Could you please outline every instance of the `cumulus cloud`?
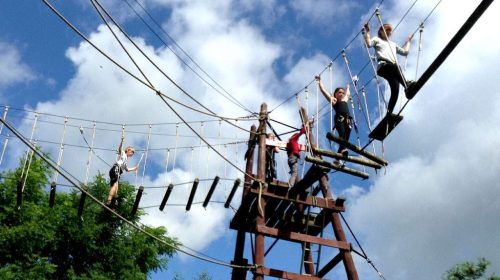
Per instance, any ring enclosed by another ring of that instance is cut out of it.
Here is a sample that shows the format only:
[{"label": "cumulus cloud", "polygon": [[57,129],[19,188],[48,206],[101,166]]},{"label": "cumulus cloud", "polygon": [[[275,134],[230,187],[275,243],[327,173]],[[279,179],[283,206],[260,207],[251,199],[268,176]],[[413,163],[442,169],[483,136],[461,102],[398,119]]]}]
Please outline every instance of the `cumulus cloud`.
[{"label": "cumulus cloud", "polygon": [[18,83],[23,83],[31,81],[35,79],[35,75],[27,64],[22,61],[21,55],[19,51],[16,46],[5,42],[0,42],[0,88],[9,86]]},{"label": "cumulus cloud", "polygon": [[[144,222],[166,226],[171,234],[193,249],[201,250],[218,237],[217,232],[227,227],[227,217],[232,213],[217,203],[210,204],[205,211],[198,203],[187,214],[184,207],[166,207],[166,214],[159,212],[158,208],[168,183],[175,184],[192,181],[196,177],[201,179],[212,178],[217,175],[223,178],[212,199],[216,201],[224,201],[235,179],[243,175],[215,153],[214,148],[226,158],[241,168],[250,125],[256,123],[241,120],[233,123],[245,129],[241,130],[218,119],[198,113],[169,101],[172,107],[202,136],[214,146],[210,149],[159,99],[155,92],[129,76],[103,57],[86,42],[80,44],[67,50],[66,56],[74,64],[75,74],[61,92],[58,99],[39,103],[32,109],[39,112],[53,113],[62,117],[43,115],[39,116],[34,138],[56,160],[59,153],[59,144],[64,133],[65,147],[61,165],[80,180],[84,180],[87,166],[88,148],[80,131],[80,126],[88,143],[94,142],[95,153],[89,166],[91,176],[99,172],[106,174],[115,157],[114,151],[118,145],[122,129],[121,124],[125,124],[125,145],[134,145],[139,152],[130,160],[132,165],[139,161],[138,156],[149,147],[147,162],[143,160],[141,168],[147,163],[147,170],[143,178],[141,169],[137,178],[127,173],[124,178],[137,186],[143,184],[146,188],[140,205],[149,206]],[[166,26],[181,26],[183,30],[173,30],[178,40],[200,64],[231,92],[232,96],[258,112],[257,104],[263,101],[277,103],[268,90],[275,80],[271,65],[280,56],[280,47],[269,42],[257,30],[244,21],[235,20],[222,2],[213,6],[205,2],[194,2],[176,9]],[[135,37],[134,41],[171,79],[175,81],[196,100],[223,116],[245,116],[249,113],[231,103],[197,78],[165,47],[149,46],[143,38]],[[130,43],[125,43],[127,47],[155,88],[168,96],[199,110],[205,111],[154,68]],[[115,41],[106,26],[100,24],[89,36],[90,40],[145,83],[148,83]],[[169,203],[186,205],[191,183],[175,188]],[[211,181],[202,181],[194,201],[203,201]],[[30,135],[34,117],[31,113],[20,128],[26,135]],[[14,158],[26,149],[14,144],[9,147]],[[278,119],[293,119],[287,110],[276,114]],[[65,133],[63,126],[64,116],[70,116]],[[238,193],[232,204],[239,203]],[[92,120],[97,120],[95,134]],[[194,14],[200,20],[192,21]],[[199,238],[200,234],[207,238]],[[154,124],[150,129],[148,124]]]},{"label": "cumulus cloud", "polygon": [[[488,81],[494,81],[500,59],[500,41],[491,35],[495,29],[495,16],[499,11],[499,5],[493,4],[490,8],[429,82],[409,105],[404,114],[406,118],[385,143],[386,154],[391,162],[386,175],[374,179],[367,192],[358,192],[357,186],[351,191],[359,195],[348,210],[349,220],[363,237],[365,248],[370,256],[388,278],[401,279],[437,279],[454,264],[483,257],[492,260],[492,271],[499,271],[500,267],[495,261],[500,258],[498,247],[500,243],[495,233],[500,231],[496,216],[500,208],[500,190],[497,186],[497,175],[500,168],[499,153],[497,147],[500,142],[500,134],[494,129],[500,120],[499,97],[500,86]],[[426,28],[424,66],[435,57],[470,14],[479,1],[458,7],[444,1]],[[368,266],[359,261],[360,274],[368,278],[375,278],[376,274]],[[478,51],[479,42],[487,47]],[[422,14],[430,7],[420,9]]]},{"label": "cumulus cloud", "polygon": [[[392,133],[385,143],[385,154],[391,164],[384,175],[374,175],[368,186],[354,185],[339,192],[348,198],[347,216],[370,257],[389,279],[436,279],[454,263],[482,256],[494,261],[498,259],[498,239],[493,235],[500,230],[496,218],[500,205],[496,179],[500,163],[497,149],[500,137],[495,129],[500,119],[498,87],[494,82],[500,44],[494,28],[498,5],[494,3],[488,12],[405,110],[403,123]],[[147,187],[140,206],[148,206],[144,223],[166,226],[171,234],[193,249],[202,250],[226,231],[228,218],[233,213],[212,202],[205,210],[197,203],[187,214],[184,207],[192,184],[176,185],[164,213],[159,212],[157,208],[169,183],[192,182],[195,177],[206,179],[218,175],[225,178],[215,192],[213,200],[224,201],[232,185],[232,179],[243,176],[210,149],[149,89],[118,69],[86,43],[67,49],[66,56],[73,64],[76,73],[67,83],[57,99],[38,103],[33,110],[80,118],[69,120],[65,137],[66,146],[61,164],[83,181],[89,151],[80,132],[80,125],[88,142],[94,141],[95,153],[111,164],[122,130],[121,124],[126,124],[126,145],[134,145],[138,151],[130,163],[138,163],[140,154],[149,147],[144,177],[126,173],[125,178],[137,187],[142,184]],[[241,19],[233,1],[165,1],[158,0],[145,3],[166,7],[169,17],[162,25],[192,57],[237,99],[257,112],[261,102],[266,101],[271,106],[281,103],[283,95],[304,86],[329,62],[328,55],[317,53],[295,60],[290,59],[284,72],[276,75],[275,62],[290,53],[290,47],[271,42],[248,18]],[[133,39],[161,69],[195,98],[218,114],[226,116],[242,116],[250,114],[230,102],[201,81],[174,55],[165,47],[154,46],[138,36]],[[181,115],[225,157],[242,166],[245,144],[234,145],[228,143],[247,140],[248,132],[239,130],[228,124],[178,105],[171,105]],[[458,6],[443,2],[426,26],[421,65],[429,65],[479,1],[471,1]],[[55,159],[63,132],[64,117],[41,115],[34,136]],[[135,50],[131,52],[156,89],[194,108],[204,110],[174,86]],[[105,26],[101,25],[92,29],[89,38],[140,79],[147,83],[118,45]],[[300,13],[321,23],[328,22],[331,15],[325,11],[341,12],[348,4],[341,2],[318,1],[314,7],[306,1],[296,1],[291,4]],[[0,44],[5,59],[0,59],[1,69],[19,69],[24,81],[34,78],[29,69],[20,62],[19,53],[10,45]],[[395,35],[403,38],[415,28],[433,5],[425,2],[416,6],[407,22],[399,27]],[[296,103],[291,101],[272,113],[272,118],[297,125]],[[396,22],[407,7],[395,4],[382,12],[389,22]],[[107,173],[108,165],[93,155],[90,174]],[[376,276],[370,267],[356,257],[361,279],[372,279]],[[283,4],[262,2],[257,5],[269,13],[276,5],[279,16],[287,12]],[[202,202],[211,181],[201,181],[195,201]],[[279,178],[286,180],[286,160],[283,152],[279,154]],[[31,113],[21,127],[25,135],[30,135],[34,117]],[[334,86],[348,79],[340,72],[336,74]],[[252,10],[249,0],[237,3],[246,11]],[[7,81],[0,80],[0,86],[19,82],[15,76]],[[238,121],[237,125],[248,129],[253,122]],[[20,145],[11,145],[9,149],[21,154]],[[414,62],[409,62],[409,72],[415,72]],[[121,13],[121,20],[130,19],[129,14]],[[237,194],[232,204],[237,205],[241,194]],[[337,60],[335,70],[344,67]],[[500,271],[498,264],[493,263],[493,270]],[[97,121],[94,136],[92,119]],[[332,184],[339,185],[334,174]]]}]

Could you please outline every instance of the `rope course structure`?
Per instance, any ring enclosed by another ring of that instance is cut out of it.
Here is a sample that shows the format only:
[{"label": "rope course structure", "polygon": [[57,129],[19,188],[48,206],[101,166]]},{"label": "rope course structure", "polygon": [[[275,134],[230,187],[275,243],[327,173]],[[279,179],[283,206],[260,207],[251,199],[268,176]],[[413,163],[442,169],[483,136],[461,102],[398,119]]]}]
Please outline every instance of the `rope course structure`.
[{"label": "rope course structure", "polygon": [[[127,0],[126,3],[147,27],[177,58],[203,82],[233,105],[251,114],[243,117],[228,117],[219,115],[203,104],[158,66],[134,41],[125,30],[97,0],[89,0],[100,18],[135,68],[127,69],[89,39],[47,0],[42,0],[45,5],[86,42],[123,72],[155,94],[179,121],[156,123],[119,123],[72,117],[4,106],[4,113],[1,119],[0,135],[4,140],[0,157],[0,166],[10,146],[20,144],[12,141],[12,134],[27,148],[18,187],[17,207],[21,206],[22,198],[32,159],[36,156],[48,164],[54,171],[50,192],[49,206],[53,208],[56,186],[75,188],[98,205],[138,231],[181,252],[204,261],[232,268],[232,279],[245,279],[248,271],[252,272],[256,280],[269,276],[285,279],[322,279],[339,264],[343,265],[347,279],[359,280],[352,253],[357,254],[368,262],[381,278],[386,279],[369,258],[342,213],[346,210],[344,197],[334,198],[328,175],[338,172],[364,179],[370,178],[365,168],[373,168],[375,172],[388,165],[388,161],[378,155],[373,144],[373,153],[365,150],[375,140],[382,142],[403,118],[401,114],[408,103],[425,84],[494,0],[483,0],[431,65],[418,77],[424,24],[442,1],[439,0],[411,36],[419,32],[415,74],[416,82],[410,86],[403,82],[409,97],[396,114],[382,115],[387,105],[376,70],[377,59],[372,55],[366,42],[367,62],[357,72],[350,63],[347,52],[365,29],[360,30],[317,75],[329,74],[331,89],[335,78],[334,63],[342,56],[355,97],[349,100],[357,141],[355,145],[331,132],[333,115],[332,104],[320,106],[318,86],[315,99],[310,97],[312,81],[268,110],[264,102],[259,113],[253,112],[228,92],[179,46],[137,0],[136,3],[182,54],[177,53],[153,28]],[[142,167],[140,178],[136,175],[134,187],[137,192],[135,201],[124,202],[133,204],[132,215],[139,209],[157,208],[163,213],[166,206],[184,207],[187,213],[193,205],[201,205],[206,210],[208,203],[221,204],[235,212],[229,227],[237,232],[233,262],[228,263],[206,255],[183,245],[170,244],[145,230],[142,224],[132,222],[97,199],[86,188],[90,177],[98,170],[113,166],[107,161],[117,152],[106,139],[117,139],[117,134],[137,145],[136,151],[141,152],[137,165]],[[298,104],[301,124],[305,129],[306,140],[301,149],[306,155],[300,180],[290,184],[283,173],[270,178],[266,172],[266,148],[271,147],[287,151],[287,142],[279,137],[297,131],[296,127],[272,118],[271,114],[295,97]],[[266,267],[264,259],[279,240],[301,244],[299,272],[292,272]],[[182,94],[197,105],[192,106],[171,97],[157,88],[129,49],[130,45]],[[77,154],[83,155],[81,165],[85,167],[82,174],[75,175],[66,168],[70,164],[64,159]],[[139,206],[143,195],[153,194],[156,190],[165,192],[159,205]],[[354,156],[323,148],[326,141],[332,141],[358,155]],[[203,116],[202,120],[190,120],[174,106],[180,106]],[[244,257],[245,236],[249,232],[253,265]],[[211,199],[219,184],[231,187],[229,193],[224,192],[225,202],[218,196]],[[171,200],[173,192],[189,193],[186,204]],[[382,0],[366,22],[376,18],[379,25],[384,24],[380,12]],[[375,87],[378,105],[369,107],[366,95]],[[325,251],[329,249],[338,250],[334,257],[321,267],[320,262],[325,260]],[[349,242],[342,225],[346,225],[361,253]],[[162,172],[157,170],[164,170],[163,185],[154,182],[150,177]],[[397,29],[419,0],[415,0],[393,29]],[[260,126],[246,129],[239,122],[258,121]],[[243,174],[244,180],[229,178],[227,168],[229,164],[232,173]],[[237,207],[231,203],[239,189],[243,198]],[[243,151],[245,143],[245,169],[240,168],[238,160]],[[224,165],[209,166],[212,156],[220,158]],[[369,65],[373,71],[366,81],[360,78]],[[279,140],[266,140],[268,127]],[[55,161],[41,151],[58,152]],[[275,239],[266,250],[264,241],[267,236]],[[321,131],[321,123],[330,125],[328,134]],[[209,169],[224,176],[209,178]],[[292,131],[279,133],[274,124]],[[206,187],[202,196],[198,189],[200,182]],[[377,112],[378,126],[371,119]],[[316,127],[309,127],[311,120],[316,120]],[[340,160],[336,165],[325,158]],[[204,178],[193,177],[197,173],[204,173]],[[45,132],[55,132],[54,126],[60,129],[60,134]],[[331,232],[324,232],[330,223],[332,227]],[[404,78],[403,70],[398,64],[398,70]],[[361,166],[363,170],[357,170],[354,166]],[[330,121],[323,117],[330,114]],[[4,133],[4,126],[11,132]],[[369,108],[377,108],[371,114]],[[242,133],[250,134],[247,139]],[[15,129],[16,122],[21,129]],[[121,41],[124,36],[128,43]]]}]

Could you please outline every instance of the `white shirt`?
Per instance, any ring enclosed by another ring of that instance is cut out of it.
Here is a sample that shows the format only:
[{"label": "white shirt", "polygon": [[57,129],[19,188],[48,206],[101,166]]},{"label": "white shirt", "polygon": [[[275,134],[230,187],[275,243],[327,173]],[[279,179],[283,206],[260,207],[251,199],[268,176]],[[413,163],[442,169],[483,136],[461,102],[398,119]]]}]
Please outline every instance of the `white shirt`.
[{"label": "white shirt", "polygon": [[393,63],[397,63],[397,54],[405,56],[409,53],[395,43],[391,41],[385,41],[378,37],[373,37],[370,41],[368,47],[374,47],[376,52],[376,56],[379,61],[379,67],[382,60],[388,61]]},{"label": "white shirt", "polygon": [[128,157],[125,151],[123,150],[121,150],[121,151],[117,158],[116,163],[120,169],[122,169],[128,171],[128,172],[131,171],[128,167],[127,165],[127,161]]}]

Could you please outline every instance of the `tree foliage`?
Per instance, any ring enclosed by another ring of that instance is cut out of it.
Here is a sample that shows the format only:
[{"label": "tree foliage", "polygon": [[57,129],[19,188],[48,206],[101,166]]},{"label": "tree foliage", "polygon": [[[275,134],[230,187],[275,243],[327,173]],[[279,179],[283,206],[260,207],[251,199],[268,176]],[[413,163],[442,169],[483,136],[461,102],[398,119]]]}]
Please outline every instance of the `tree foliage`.
[{"label": "tree foliage", "polygon": [[500,277],[493,275],[486,277],[484,275],[490,263],[489,261],[483,258],[479,258],[478,263],[468,262],[461,263],[456,265],[451,269],[446,272],[442,278],[444,280],[476,280],[480,279],[495,280],[500,280]]},{"label": "tree foliage", "polygon": [[[174,247],[178,245],[176,240],[167,237],[165,227],[141,227],[167,243],[157,241],[138,231],[115,216],[87,197],[83,214],[80,218],[77,213],[81,193],[76,190],[69,192],[58,186],[54,207],[50,209],[47,189],[51,172],[49,166],[40,159],[32,158],[23,194],[22,204],[19,208],[16,202],[18,181],[21,177],[24,159],[21,160],[20,167],[15,170],[2,173],[0,185],[0,279],[145,279],[148,272],[166,269],[169,258],[175,253]],[[120,192],[121,202],[115,211],[136,223],[144,213],[140,209],[133,218],[130,214],[134,200],[134,187],[125,182],[120,182]],[[104,178],[100,173],[88,187],[91,194],[101,201],[105,201],[110,187]]]}]

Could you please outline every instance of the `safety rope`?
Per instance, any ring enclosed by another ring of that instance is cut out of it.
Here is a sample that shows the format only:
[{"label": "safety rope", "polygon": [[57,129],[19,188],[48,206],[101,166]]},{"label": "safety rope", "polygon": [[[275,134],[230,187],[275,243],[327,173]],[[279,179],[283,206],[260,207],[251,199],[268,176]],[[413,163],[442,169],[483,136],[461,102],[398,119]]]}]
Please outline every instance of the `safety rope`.
[{"label": "safety rope", "polygon": [[[65,117],[63,130],[62,134],[60,144],[59,152],[56,164],[58,168],[60,167],[64,151],[64,142],[67,126],[68,119],[66,118]],[[58,176],[59,173],[58,172],[54,172],[53,181],[54,182],[57,184]]]},{"label": "safety rope", "polygon": [[[89,145],[89,149],[87,157],[86,168],[84,183],[86,185],[87,185],[89,176],[90,168],[91,161],[93,152],[92,151],[94,143],[96,131],[96,125],[94,122],[93,126],[92,135],[91,145]],[[81,134],[84,128],[80,128]],[[86,142],[85,136],[84,139]]]},{"label": "safety rope", "polygon": [[[92,146],[94,145],[95,129],[93,131],[92,142],[91,146],[88,142],[84,134],[84,130],[83,127],[80,127],[80,132],[84,141],[86,144],[88,149],[98,158],[109,167],[113,166],[101,157],[95,152],[95,148]],[[90,164],[90,155],[88,159],[88,164]],[[88,176],[88,171],[86,176],[87,178]],[[68,146],[68,144],[65,145]]]},{"label": "safety rope", "polygon": [[[149,148],[150,144],[151,136],[152,125],[149,125],[148,135],[146,147],[146,150],[144,154],[144,159],[143,170],[142,174],[141,185],[144,185],[145,171],[146,171]],[[140,161],[140,159],[137,166],[138,167],[139,167]],[[142,160],[142,155],[141,158]]]},{"label": "safety rope", "polygon": [[35,154],[42,160],[48,164],[54,171],[59,172],[61,176],[65,178],[74,188],[85,194],[102,208],[109,212],[133,228],[151,238],[167,246],[192,257],[215,264],[228,267],[251,270],[251,269],[255,269],[255,266],[246,266],[236,265],[224,262],[211,257],[199,256],[203,254],[184,245],[180,244],[177,245],[169,242],[147,231],[145,226],[139,222],[132,222],[108,207],[102,202],[96,198],[93,194],[85,189],[80,181],[63,167],[57,168],[55,163],[52,159],[48,158],[40,151],[36,149],[35,145],[28,140],[6,121],[0,118],[0,121],[19,139]]},{"label": "safety rope", "polygon": [[[98,47],[89,39],[77,28],[68,20],[52,5],[46,0],[41,0],[65,23],[83,39],[88,43],[96,50],[100,53],[107,59],[123,71],[128,75],[143,85],[155,92],[159,96],[161,97],[162,101],[167,102],[165,99],[167,99],[179,105],[199,113],[222,119],[232,126],[236,126],[228,120],[232,119],[230,118],[222,117],[210,111],[208,113],[189,106],[170,97],[152,87],[128,70],[123,66],[117,62],[102,50]],[[172,84],[182,92],[189,96],[190,96],[185,90],[167,76],[167,77]],[[241,127],[237,128],[246,132],[250,133],[250,131]],[[199,101],[194,98],[192,99],[199,103]],[[170,106],[168,103],[169,109],[174,110]],[[131,43],[134,44],[133,40],[129,39],[133,42]],[[186,122],[182,122],[184,123],[189,126]],[[204,107],[203,105],[200,106]]]},{"label": "safety rope", "polygon": [[[345,50],[342,50],[342,56],[349,74],[351,82],[354,88],[355,93],[359,107],[360,111],[362,112],[368,127],[371,132],[371,128],[370,119],[368,114],[368,108],[365,103],[366,108],[366,112],[364,111],[362,107],[362,102],[359,93],[357,85],[357,82],[358,78],[353,76],[350,67],[346,52]],[[353,113],[354,115],[354,110]]]},{"label": "safety rope", "polygon": [[[4,143],[0,157],[0,166],[3,161],[3,159],[9,140],[9,136],[8,133],[5,139]],[[5,105],[4,112],[2,119],[5,121],[6,121],[6,119],[9,108],[10,107],[6,106]],[[2,123],[0,127],[0,135],[2,135],[2,131],[3,131],[4,124]]]},{"label": "safety rope", "polygon": [[[29,140],[30,142],[34,142],[33,141],[34,134],[37,126],[38,117],[38,114],[35,114],[34,121],[32,127],[31,134]],[[26,159],[23,164],[22,172],[21,173],[21,177],[22,179],[24,175],[27,162]],[[26,156],[29,156],[29,148],[26,152]],[[24,190],[24,186],[23,184],[23,188]]]},{"label": "safety rope", "polygon": [[[390,53],[394,62],[395,62],[400,75],[404,78],[402,79],[404,87],[405,88],[407,88],[407,85],[406,80],[401,68],[399,65],[397,58],[397,54],[393,52],[396,51],[391,49],[393,48],[390,48]],[[380,26],[383,26],[383,23],[381,15],[379,10],[377,7],[376,11],[376,15]],[[386,28],[382,28],[382,32],[383,31],[386,38],[387,38],[388,43],[388,45],[390,40],[385,29]]]},{"label": "safety rope", "polygon": [[151,26],[146,22],[139,12],[137,12],[133,5],[131,5],[127,0],[126,3],[149,29],[163,44],[167,48],[189,69],[199,78],[218,93],[229,101],[250,113],[255,114],[251,110],[246,107],[238,100],[231,94],[226,90],[216,81],[185,51],[183,49],[165,30],[151,15],[144,7],[139,1],[135,0],[136,4],[140,7],[157,27],[172,41],[175,46],[181,50],[181,51],[192,63],[217,86],[224,92],[222,92],[216,88],[196,71],[192,68],[190,64],[185,61],[172,47],[163,40],[159,34],[155,32]]},{"label": "safety rope", "polygon": [[415,73],[415,78],[414,78],[416,81],[418,76],[419,62],[422,49],[422,34],[424,30],[424,24],[423,22],[420,24],[419,33],[418,48],[416,64]]},{"label": "safety rope", "polygon": [[382,279],[386,279],[385,278],[382,273],[378,270],[373,262],[373,261],[370,260],[365,252],[356,236],[352,230],[350,226],[347,222],[345,218],[342,213],[339,213],[343,221],[347,227],[349,231],[353,237],[358,246],[362,252],[362,254],[361,254],[353,249],[352,250],[359,255],[367,260],[367,261],[374,269]]},{"label": "safety rope", "polygon": [[[211,116],[217,116],[217,114],[208,108],[201,102],[196,98],[191,95],[178,84],[169,76],[148,56],[131,38],[125,31],[114,19],[102,6],[97,0],[89,0],[95,2],[112,22],[128,40],[162,75],[166,78],[177,88],[184,94],[196,103],[201,107],[207,111],[213,115]],[[142,83],[147,86],[158,94],[162,95],[166,98],[170,99],[169,97],[163,94],[156,89],[150,82],[146,77],[148,84]],[[118,37],[115,36],[116,40],[121,43],[120,44],[125,51],[125,48],[120,41]],[[127,51],[126,53],[132,61],[134,61]],[[103,19],[106,25],[110,25],[107,21]],[[134,63],[138,69],[140,67],[134,62]],[[141,71],[142,75],[144,73]],[[250,132],[244,129],[243,130]],[[229,122],[229,120],[228,123],[233,124]]]}]

